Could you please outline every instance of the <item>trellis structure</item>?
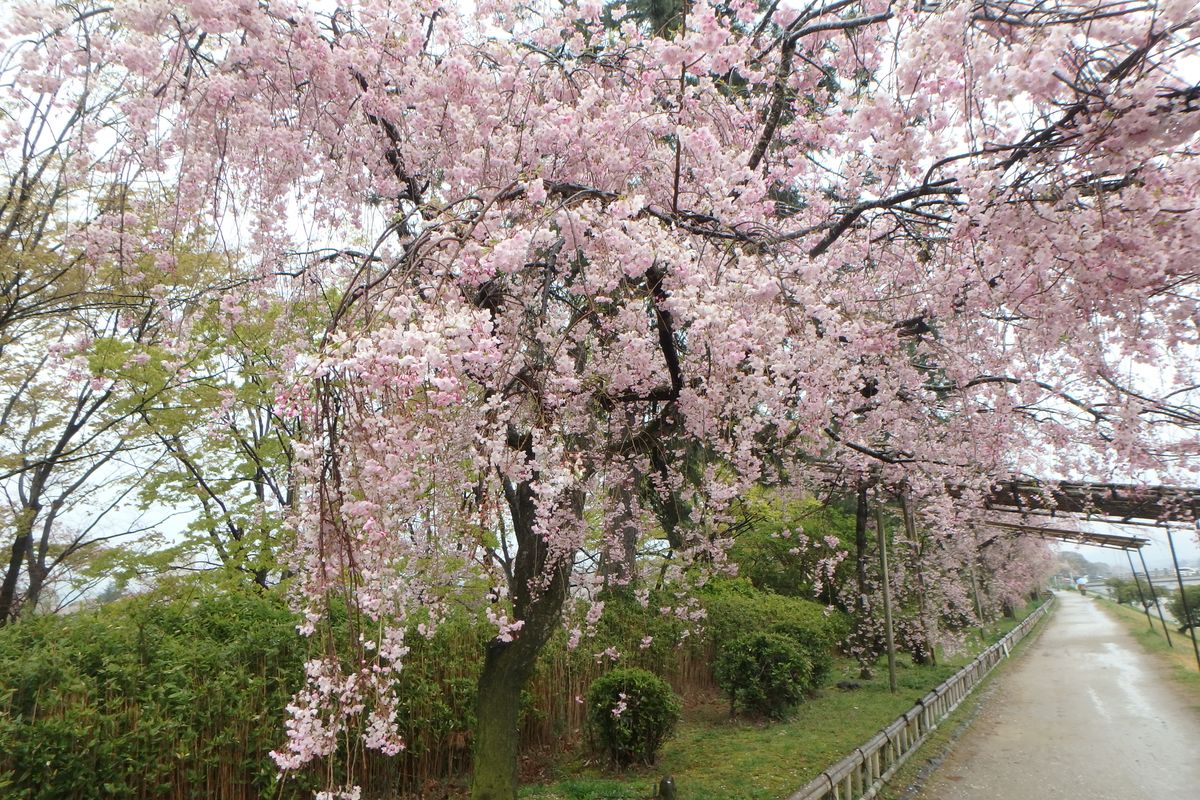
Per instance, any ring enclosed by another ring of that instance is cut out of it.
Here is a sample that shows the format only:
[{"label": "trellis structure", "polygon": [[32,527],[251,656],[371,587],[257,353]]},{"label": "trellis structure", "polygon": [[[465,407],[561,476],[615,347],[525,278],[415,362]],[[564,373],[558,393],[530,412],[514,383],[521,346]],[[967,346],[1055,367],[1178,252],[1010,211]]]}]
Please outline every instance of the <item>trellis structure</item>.
[{"label": "trellis structure", "polygon": [[[1169,645],[1173,645],[1160,602],[1149,575],[1142,548],[1151,543],[1150,539],[1144,537],[1076,530],[1032,524],[1027,521],[1014,522],[989,519],[979,524],[986,526],[1051,540],[1082,544],[1109,549],[1119,549],[1125,552],[1149,626],[1153,630],[1154,626],[1145,597],[1142,592],[1140,580],[1132,559],[1131,552],[1136,551],[1143,567],[1152,601],[1157,611],[1163,631]],[[1197,652],[1197,660],[1200,667],[1200,652]]]},{"label": "trellis structure", "polygon": [[980,520],[981,525],[1033,535],[1046,539],[1127,551],[1140,549],[1151,543],[1150,539],[1142,537],[1074,530],[1064,528],[1045,526],[1024,521],[1019,522],[995,519]]},{"label": "trellis structure", "polygon": [[1169,522],[1195,524],[1200,518],[1200,489],[1161,485],[1155,486],[1085,482],[1051,482],[1034,479],[1012,479],[997,484],[985,502],[988,509],[1026,514],[1082,517],[1129,524],[1165,525]]}]

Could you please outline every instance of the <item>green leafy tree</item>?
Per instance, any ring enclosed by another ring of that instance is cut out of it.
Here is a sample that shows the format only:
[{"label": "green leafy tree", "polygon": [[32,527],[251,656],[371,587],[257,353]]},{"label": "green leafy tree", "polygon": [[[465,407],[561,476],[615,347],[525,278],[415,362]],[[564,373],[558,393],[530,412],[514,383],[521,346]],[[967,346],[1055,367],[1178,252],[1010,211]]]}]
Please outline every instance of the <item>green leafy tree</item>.
[{"label": "green leafy tree", "polygon": [[836,602],[837,588],[847,576],[849,565],[843,563],[843,554],[853,543],[854,517],[841,508],[812,499],[786,500],[764,489],[750,494],[740,505],[743,523],[736,531],[729,557],[738,565],[738,574],[747,579],[757,588],[788,596],[816,598],[828,604]]},{"label": "green leafy tree", "polygon": [[311,338],[321,327],[323,300],[318,296],[315,302],[275,296],[270,302],[244,305],[232,300],[210,300],[193,322],[190,336],[200,377],[160,394],[156,403],[142,410],[143,424],[165,454],[164,464],[149,474],[139,493],[143,509],[165,504],[190,509],[192,519],[178,550],[197,564],[212,563],[229,574],[246,578],[264,587],[282,575],[278,556],[286,534],[285,518],[296,502],[294,441],[301,428],[299,420],[284,410],[288,385],[284,379],[292,343],[301,338]]},{"label": "green leafy tree", "polygon": [[[141,414],[168,386],[192,378],[191,365],[176,347],[189,298],[201,293],[206,285],[188,254],[204,248],[183,233],[170,241],[147,235],[146,222],[155,216],[158,197],[113,155],[111,138],[120,138],[125,122],[121,111],[127,87],[112,75],[113,64],[87,46],[112,21],[89,17],[71,44],[88,60],[90,80],[69,86],[52,80],[23,95],[10,94],[0,139],[0,533],[9,556],[0,565],[0,626],[23,608],[36,608],[55,577],[70,571],[92,546],[151,531],[145,517],[125,513],[138,479],[160,459],[145,437]],[[0,83],[15,86],[36,41],[7,42],[0,60]]]},{"label": "green leafy tree", "polygon": [[[1168,602],[1168,607],[1171,613],[1180,623],[1179,631],[1183,632],[1191,628],[1200,627],[1200,586],[1185,586],[1183,592],[1173,592]],[[1185,610],[1185,595],[1187,608]]]},{"label": "green leafy tree", "polygon": [[1115,577],[1110,577],[1105,581],[1112,597],[1117,603],[1125,605],[1141,605],[1142,599],[1148,596],[1146,588],[1134,580]]}]

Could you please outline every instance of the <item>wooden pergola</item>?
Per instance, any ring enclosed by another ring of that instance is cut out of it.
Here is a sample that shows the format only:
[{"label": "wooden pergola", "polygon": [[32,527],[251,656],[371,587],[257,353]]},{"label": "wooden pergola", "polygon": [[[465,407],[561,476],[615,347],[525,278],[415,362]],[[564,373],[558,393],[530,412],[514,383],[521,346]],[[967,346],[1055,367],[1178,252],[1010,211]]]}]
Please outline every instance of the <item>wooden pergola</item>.
[{"label": "wooden pergola", "polygon": [[1071,530],[1064,528],[1044,526],[1025,521],[1004,521],[996,519],[980,520],[980,525],[1037,536],[1044,539],[1096,546],[1109,549],[1116,549],[1128,551],[1139,551],[1143,547],[1151,543],[1150,539],[1137,536]]},{"label": "wooden pergola", "polygon": [[989,509],[1018,513],[1055,516],[1066,515],[1129,524],[1164,525],[1170,522],[1195,524],[1200,518],[1200,489],[1171,486],[1142,486],[1126,484],[1078,482],[1050,482],[1033,479],[1014,479],[998,483],[984,502]]},{"label": "wooden pergola", "polygon": [[[1077,530],[1043,523],[1055,518],[1062,520],[1081,519],[1114,524],[1127,524],[1158,527],[1166,533],[1186,616],[1190,615],[1170,524],[1184,524],[1200,527],[1200,489],[1165,485],[1145,485],[1068,481],[1051,481],[1022,477],[997,482],[984,500],[986,515],[975,524],[1042,538],[1124,551],[1136,580],[1131,553],[1137,551],[1148,580],[1149,575],[1142,549],[1153,542],[1148,538]],[[896,691],[893,641],[887,558],[881,503],[876,501],[876,518],[883,583],[885,621],[892,691]],[[900,492],[904,522],[910,533],[913,523],[911,503]],[[1152,582],[1150,588],[1168,643],[1170,637]],[[1200,643],[1193,627],[1191,638],[1198,666],[1200,662]],[[951,497],[959,498],[966,488],[951,485],[946,488]],[[1152,628],[1148,607],[1143,598],[1143,605]]]}]

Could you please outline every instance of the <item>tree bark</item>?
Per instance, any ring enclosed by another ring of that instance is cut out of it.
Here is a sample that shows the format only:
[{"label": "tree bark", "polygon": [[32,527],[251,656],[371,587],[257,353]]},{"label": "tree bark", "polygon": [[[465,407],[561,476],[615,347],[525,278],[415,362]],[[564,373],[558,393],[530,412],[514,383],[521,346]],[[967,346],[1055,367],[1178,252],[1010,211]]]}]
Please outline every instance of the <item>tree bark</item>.
[{"label": "tree bark", "polygon": [[919,592],[920,626],[924,651],[913,654],[914,663],[921,665],[928,663],[937,664],[935,638],[930,629],[931,623],[936,631],[937,621],[931,618],[923,569],[924,553],[924,535],[918,536],[915,525],[914,509],[907,488],[900,496],[906,535],[910,544],[912,561],[910,567],[915,572]]},{"label": "tree bark", "polygon": [[5,625],[13,616],[15,608],[16,590],[25,554],[31,542],[32,535],[29,526],[18,520],[17,532],[12,544],[10,558],[3,582],[0,586],[0,626]]},{"label": "tree bark", "polygon": [[43,472],[39,471],[34,473],[29,492],[23,500],[24,506],[16,517],[15,534],[10,553],[10,559],[3,581],[0,585],[0,626],[3,626],[13,619],[18,608],[17,591],[22,562],[31,551],[33,543],[33,530],[42,507],[40,502],[45,480]]},{"label": "tree bark", "polygon": [[[496,637],[488,645],[484,666],[478,682],[471,800],[516,800],[518,785],[520,700],[522,691],[532,675],[538,655],[558,624],[571,567],[570,554],[557,554],[555,562],[542,538],[533,530],[537,507],[530,482],[506,485],[505,490],[518,547],[510,590],[515,618],[524,623],[508,642]],[[583,492],[576,492],[571,501],[570,513],[582,519]]]},{"label": "tree bark", "polygon": [[44,566],[35,563],[27,566],[28,577],[28,585],[21,603],[21,608],[27,613],[36,612],[48,573]]},{"label": "tree bark", "polygon": [[[639,531],[635,517],[635,494],[645,477],[636,463],[626,464],[627,474],[619,469],[611,473],[615,479],[609,491],[608,501],[610,509],[605,521],[605,543],[600,556],[599,571],[603,581],[603,594],[607,597],[622,596],[632,598],[637,582],[637,547]],[[617,432],[618,442],[630,441],[639,421],[632,408],[627,408],[621,428]]]},{"label": "tree bark", "polygon": [[511,644],[494,640],[489,643],[484,667],[478,682],[477,717],[475,732],[472,793],[473,800],[512,800],[517,796],[519,752],[519,721],[521,693],[532,671],[532,661]]},{"label": "tree bark", "polygon": [[605,548],[601,555],[599,570],[603,580],[603,591],[606,596],[632,596],[637,584],[636,552],[638,529],[634,519],[633,492],[628,484],[621,482],[611,488],[612,512],[606,525]]}]

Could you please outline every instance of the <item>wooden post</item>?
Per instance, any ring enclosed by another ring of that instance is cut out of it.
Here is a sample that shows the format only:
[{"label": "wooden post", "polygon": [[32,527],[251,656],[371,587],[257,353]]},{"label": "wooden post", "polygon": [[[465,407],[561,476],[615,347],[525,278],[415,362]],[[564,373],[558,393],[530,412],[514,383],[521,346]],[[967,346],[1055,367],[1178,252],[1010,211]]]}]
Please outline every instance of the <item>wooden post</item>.
[{"label": "wooden post", "polygon": [[1143,572],[1146,576],[1150,594],[1155,605],[1169,646],[1173,648],[1173,644],[1157,594],[1154,588],[1152,579],[1149,573],[1141,548],[1138,551],[1140,560],[1143,567]]},{"label": "wooden post", "polygon": [[[920,593],[921,631],[926,645],[929,649],[929,657],[932,664],[937,665],[936,649],[933,637],[930,631],[930,618],[921,558],[923,547],[918,547],[917,552],[916,574]],[[915,529],[914,510],[907,487],[900,496],[902,507],[902,513],[907,537],[914,547],[917,547],[917,535]],[[936,630],[936,620],[933,624]]]},{"label": "wooden post", "polygon": [[1141,588],[1140,581],[1134,568],[1131,556],[1127,547],[1125,550],[1131,571],[1137,590],[1139,601],[1142,605],[1150,628],[1153,632],[1154,628],[1152,618],[1149,613],[1149,606],[1145,599],[1144,595]]},{"label": "wooden post", "polygon": [[1200,669],[1200,643],[1198,643],[1195,628],[1192,624],[1191,612],[1188,603],[1171,531],[1168,526],[1166,530],[1178,585],[1180,590],[1181,598],[1185,619],[1181,621],[1186,627],[1189,632],[1196,658],[1198,669]]},{"label": "wooden post", "polygon": [[878,543],[881,572],[886,634],[890,691],[894,694],[897,690],[897,684],[894,637],[891,600],[890,579],[887,558],[886,540],[883,519],[883,508],[881,499],[877,495],[875,510]]},{"label": "wooden post", "polygon": [[978,583],[976,578],[975,567],[973,562],[969,571],[974,601],[974,605],[981,634],[984,632],[984,624],[983,613],[979,594]]}]

